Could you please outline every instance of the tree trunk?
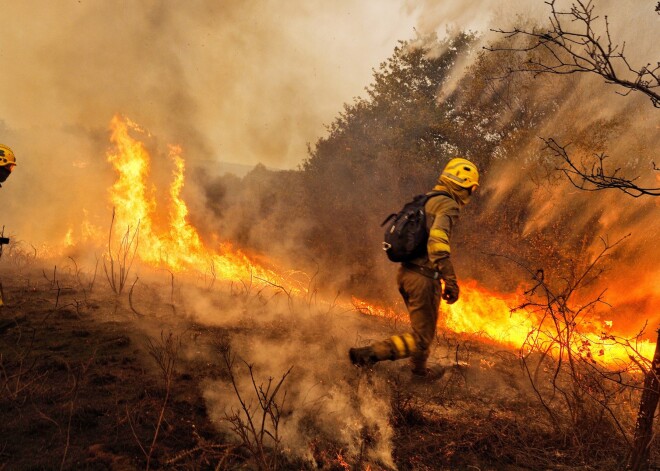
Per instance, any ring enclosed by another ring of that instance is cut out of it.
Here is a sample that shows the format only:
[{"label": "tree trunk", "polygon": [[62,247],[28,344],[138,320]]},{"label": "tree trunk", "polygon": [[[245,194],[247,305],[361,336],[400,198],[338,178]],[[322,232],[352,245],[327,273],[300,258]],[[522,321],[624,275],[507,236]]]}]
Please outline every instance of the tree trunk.
[{"label": "tree trunk", "polygon": [[654,355],[651,367],[647,373],[645,379],[643,392],[640,401],[639,411],[635,428],[633,445],[628,465],[628,469],[632,471],[637,471],[648,469],[649,463],[650,451],[649,447],[653,434],[653,422],[656,410],[660,397],[660,330],[658,330],[658,338]]}]

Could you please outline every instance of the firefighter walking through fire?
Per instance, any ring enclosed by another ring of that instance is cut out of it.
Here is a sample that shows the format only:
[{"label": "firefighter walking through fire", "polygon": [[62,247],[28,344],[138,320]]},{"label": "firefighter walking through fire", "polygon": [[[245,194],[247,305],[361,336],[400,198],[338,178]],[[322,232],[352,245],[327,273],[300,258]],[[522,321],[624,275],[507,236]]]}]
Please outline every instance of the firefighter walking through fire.
[{"label": "firefighter walking through fire", "polygon": [[479,174],[475,165],[467,159],[457,157],[450,160],[442,172],[432,192],[426,193],[424,207],[426,230],[426,240],[420,253],[408,260],[402,262],[397,275],[397,283],[410,317],[412,331],[391,337],[365,347],[349,349],[349,358],[354,365],[370,367],[379,361],[411,358],[412,374],[419,376],[427,376],[430,371],[427,364],[435,334],[441,298],[451,305],[459,299],[459,288],[451,259],[451,250],[450,243],[452,230],[459,216],[460,208],[467,204],[479,185]]}]

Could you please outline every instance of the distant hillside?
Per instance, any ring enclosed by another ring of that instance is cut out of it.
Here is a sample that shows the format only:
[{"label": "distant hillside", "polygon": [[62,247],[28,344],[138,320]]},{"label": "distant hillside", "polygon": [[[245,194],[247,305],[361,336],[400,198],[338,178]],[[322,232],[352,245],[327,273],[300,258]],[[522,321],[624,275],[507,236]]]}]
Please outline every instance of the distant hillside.
[{"label": "distant hillside", "polygon": [[[251,165],[209,160],[202,160],[195,163],[195,166],[203,169],[212,176],[221,176],[229,173],[241,178],[248,174],[252,170],[257,166],[255,165]],[[271,170],[275,171],[280,169],[269,167],[265,167]]]}]

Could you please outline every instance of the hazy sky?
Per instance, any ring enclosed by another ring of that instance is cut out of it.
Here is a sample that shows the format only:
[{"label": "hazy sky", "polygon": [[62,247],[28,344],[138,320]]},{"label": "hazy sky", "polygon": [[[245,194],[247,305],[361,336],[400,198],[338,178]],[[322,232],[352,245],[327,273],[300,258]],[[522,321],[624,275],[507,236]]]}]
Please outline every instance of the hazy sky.
[{"label": "hazy sky", "polygon": [[275,167],[294,168],[306,157],[306,143],[315,143],[345,104],[362,93],[370,81],[373,69],[390,56],[397,41],[435,30],[444,35],[448,24],[484,30],[494,8],[504,2],[472,1],[350,0],[192,0],[188,1],[68,0],[0,0],[3,28],[0,55],[4,70],[0,77],[0,142],[12,143],[20,158],[45,159],[35,142],[49,140],[52,148],[68,147],[68,155],[74,152],[79,166],[101,157],[86,155],[90,146],[81,140],[102,138],[114,113],[127,115],[164,141],[178,143],[187,151],[187,160],[219,160],[253,165],[261,161]]},{"label": "hazy sky", "polygon": [[[397,0],[339,1],[216,1],[1,1],[0,5],[3,27],[0,55],[4,70],[0,77],[0,119],[9,130],[31,130],[34,139],[53,139],[41,132],[62,129],[105,130],[113,113],[125,114],[164,140],[175,141],[198,154],[188,158],[213,159],[254,164],[260,161],[279,167],[294,167],[305,155],[306,142],[314,142],[345,103],[361,93],[370,80],[371,69],[389,56],[397,40],[412,37],[416,13]],[[17,149],[17,153],[37,158],[29,146]]]},{"label": "hazy sky", "polygon": [[[397,41],[434,31],[444,36],[448,25],[486,31],[493,16],[499,25],[520,15],[547,16],[547,7],[542,0],[336,0],[191,0],[187,1],[125,0],[26,0],[20,1],[0,0],[3,29],[0,51],[3,71],[0,75],[0,142],[8,141],[14,133],[28,134],[34,140],[63,140],[69,148],[84,135],[100,139],[114,113],[123,113],[165,141],[181,144],[191,161],[211,159],[250,164],[262,162],[275,167],[293,168],[306,157],[306,144],[315,142],[342,108],[342,104],[362,95],[374,69],[391,54]],[[16,136],[17,154],[40,160],[39,150]],[[82,162],[96,157],[85,155],[86,144],[80,142],[77,159]],[[635,5],[648,2],[647,10],[652,13],[652,0],[638,0]]]}]

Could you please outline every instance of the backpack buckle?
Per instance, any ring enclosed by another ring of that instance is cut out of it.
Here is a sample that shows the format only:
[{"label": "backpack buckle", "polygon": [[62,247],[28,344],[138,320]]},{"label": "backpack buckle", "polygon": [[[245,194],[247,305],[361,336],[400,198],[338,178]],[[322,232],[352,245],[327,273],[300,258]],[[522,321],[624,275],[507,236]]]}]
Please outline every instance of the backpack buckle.
[{"label": "backpack buckle", "polygon": [[381,243],[383,244],[383,250],[386,251],[388,250],[393,246],[389,243],[385,242]]}]

